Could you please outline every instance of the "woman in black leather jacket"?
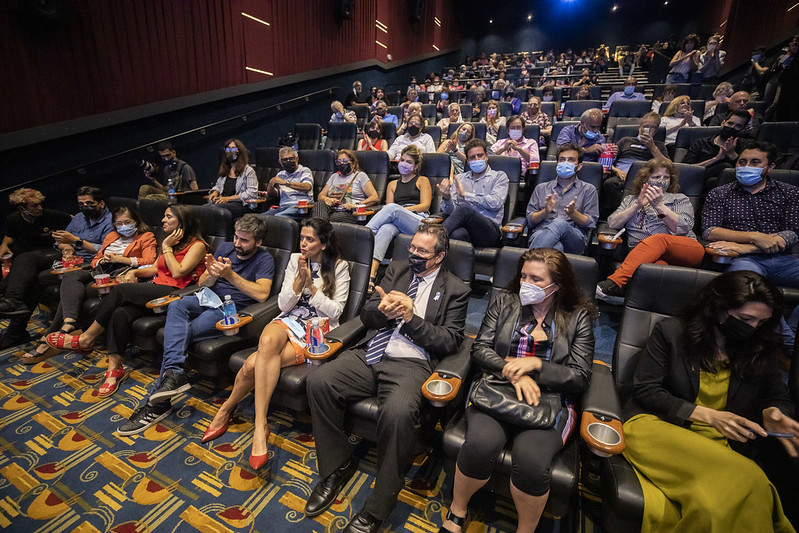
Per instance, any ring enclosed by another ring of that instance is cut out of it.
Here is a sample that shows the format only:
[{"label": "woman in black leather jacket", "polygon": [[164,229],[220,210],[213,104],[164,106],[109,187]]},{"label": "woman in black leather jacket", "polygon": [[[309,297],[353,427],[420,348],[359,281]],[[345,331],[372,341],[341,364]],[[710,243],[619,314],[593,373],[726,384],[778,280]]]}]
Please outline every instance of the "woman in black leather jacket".
[{"label": "woman in black leather jacket", "polygon": [[562,409],[553,428],[530,429],[499,421],[490,413],[471,405],[466,412],[468,427],[465,442],[458,455],[452,504],[441,532],[465,532],[465,520],[468,501],[475,492],[488,482],[494,462],[509,438],[513,439],[511,484],[510,489],[519,517],[517,531],[534,531],[548,499],[550,466],[553,458],[571,435],[575,425],[575,403],[587,388],[590,380],[594,343],[592,325],[594,309],[581,292],[569,261],[562,252],[549,248],[527,250],[520,259],[518,273],[506,292],[499,295],[489,307],[472,350],[472,361],[484,372],[503,377],[512,384],[520,401],[537,405],[542,391],[560,393]]}]

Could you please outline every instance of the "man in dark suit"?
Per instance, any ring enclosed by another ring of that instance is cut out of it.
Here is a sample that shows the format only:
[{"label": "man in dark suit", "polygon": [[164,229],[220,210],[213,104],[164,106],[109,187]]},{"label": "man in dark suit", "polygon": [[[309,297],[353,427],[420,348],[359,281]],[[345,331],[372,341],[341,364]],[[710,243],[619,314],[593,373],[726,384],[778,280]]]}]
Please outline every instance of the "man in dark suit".
[{"label": "man in dark suit", "polygon": [[348,433],[343,429],[347,404],[377,395],[379,412],[377,430],[377,470],[374,490],[360,511],[345,528],[345,532],[375,532],[391,513],[404,483],[404,475],[412,460],[420,422],[421,388],[440,358],[456,352],[462,340],[470,291],[467,285],[443,267],[449,240],[446,231],[440,225],[422,224],[411,241],[409,261],[392,261],[380,285],[361,311],[360,318],[369,331],[360,343],[310,374],[307,385],[320,477],[306,504],[306,515],[312,517],[322,513],[335,499],[339,491],[356,472],[357,462],[353,457]]}]

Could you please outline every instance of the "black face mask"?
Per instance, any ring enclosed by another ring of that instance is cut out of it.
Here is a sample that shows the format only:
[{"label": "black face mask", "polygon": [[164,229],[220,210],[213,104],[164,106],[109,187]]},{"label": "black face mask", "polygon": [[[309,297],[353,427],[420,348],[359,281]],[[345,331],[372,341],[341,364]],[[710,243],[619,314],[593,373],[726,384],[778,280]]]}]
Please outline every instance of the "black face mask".
[{"label": "black face mask", "polygon": [[409,254],[408,260],[409,268],[414,275],[418,275],[426,270],[427,270],[427,263],[429,259],[424,258],[416,254]]},{"label": "black face mask", "polygon": [[99,207],[85,206],[80,206],[80,210],[83,215],[88,219],[96,219],[99,215],[101,211]]},{"label": "black face mask", "polygon": [[282,168],[289,174],[290,174],[294,173],[297,169],[297,162],[295,161],[289,161],[282,164]]},{"label": "black face mask", "polygon": [[349,175],[351,172],[351,163],[344,163],[344,164],[336,162],[335,164],[335,168],[337,172],[339,172],[342,176]]},{"label": "black face mask", "polygon": [[720,136],[724,141],[732,137],[738,137],[739,133],[733,127],[727,126],[722,126]]},{"label": "black face mask", "polygon": [[412,125],[408,126],[407,131],[409,135],[414,136],[418,135],[420,133],[421,129],[419,126],[415,125]]},{"label": "black face mask", "polygon": [[369,138],[373,139],[377,139],[379,136],[379,131],[374,129],[370,130],[368,130],[367,134]]},{"label": "black face mask", "polygon": [[232,151],[228,151],[226,152],[226,156],[229,161],[236,161],[238,158],[238,150],[234,150]]},{"label": "black face mask", "polygon": [[718,327],[719,331],[726,337],[728,341],[739,342],[744,342],[749,340],[758,329],[731,315],[729,315]]}]

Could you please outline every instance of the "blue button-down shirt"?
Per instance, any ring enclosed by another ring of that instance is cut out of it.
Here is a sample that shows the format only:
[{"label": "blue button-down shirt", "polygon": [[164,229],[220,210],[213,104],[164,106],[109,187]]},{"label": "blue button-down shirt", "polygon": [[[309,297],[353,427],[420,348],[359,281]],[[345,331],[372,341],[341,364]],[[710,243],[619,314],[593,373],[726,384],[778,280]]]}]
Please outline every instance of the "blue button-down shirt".
[{"label": "blue button-down shirt", "polygon": [[645,101],[646,99],[643,93],[635,92],[632,95],[628,96],[622,91],[618,91],[610,95],[609,99],[607,101],[603,106],[603,109],[607,109],[609,110],[613,102],[620,101]]},{"label": "blue button-down shirt", "polygon": [[[597,133],[596,139],[590,140],[579,132],[579,125],[565,126],[559,134],[557,140],[557,147],[567,143],[572,143],[585,149],[596,144],[601,144],[605,143],[605,137],[601,133]],[[584,155],[584,161],[594,162],[598,162],[599,158],[599,153],[590,153],[586,152]]]},{"label": "blue button-down shirt", "polygon": [[504,212],[504,205],[508,193],[509,181],[507,174],[503,171],[495,171],[488,166],[482,177],[475,179],[470,170],[453,178],[459,180],[465,193],[463,197],[458,195],[455,183],[451,183],[449,200],[441,200],[440,206],[443,213],[451,214],[459,203],[465,202],[471,205],[477,212],[493,221],[499,227],[502,223]]},{"label": "blue button-down shirt", "polygon": [[[565,189],[559,184],[557,179],[538,184],[534,190],[527,207],[526,214],[528,223],[532,230],[542,229],[552,223],[556,218],[564,219],[576,228],[580,229],[583,233],[587,233],[589,229],[596,227],[596,223],[599,215],[598,204],[598,193],[596,188],[576,177],[574,183]],[[558,193],[557,207],[543,220],[536,226],[532,226],[531,218],[532,214],[544,208],[546,204],[546,197],[553,193]],[[565,207],[577,196],[576,206],[577,210],[587,216],[589,220],[587,225],[583,227],[578,226],[565,212]]]},{"label": "blue button-down shirt", "polygon": [[112,215],[106,206],[97,219],[87,219],[81,212],[75,215],[65,230],[86,242],[93,244],[93,251],[88,251],[79,246],[75,248],[76,254],[90,261],[99,250],[107,234],[113,230]]}]

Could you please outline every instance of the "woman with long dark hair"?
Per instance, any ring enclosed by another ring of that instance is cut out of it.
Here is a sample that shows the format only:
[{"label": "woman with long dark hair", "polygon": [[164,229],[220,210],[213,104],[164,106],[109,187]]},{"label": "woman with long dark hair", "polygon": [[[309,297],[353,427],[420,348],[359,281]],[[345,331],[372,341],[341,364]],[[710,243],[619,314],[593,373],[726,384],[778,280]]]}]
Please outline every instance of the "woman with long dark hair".
[{"label": "woman with long dark hair", "polygon": [[323,219],[313,218],[303,221],[300,240],[300,252],[291,255],[277,303],[282,313],[264,329],[260,337],[257,350],[250,355],[238,373],[230,396],[222,405],[203,436],[203,443],[217,438],[226,432],[239,401],[251,390],[255,391],[255,424],[250,464],[256,470],[266,463],[268,438],[270,431],[267,422],[267,414],[271,398],[279,378],[281,368],[304,363],[306,322],[315,317],[328,317],[330,329],[336,327],[347,301],[350,281],[348,263],[340,257],[337,240],[331,224]]},{"label": "woman with long dark hair", "polygon": [[249,153],[247,149],[239,139],[230,139],[224,143],[225,154],[219,168],[217,181],[214,187],[209,191],[209,202],[231,211],[234,218],[238,218],[249,212],[248,203],[257,198],[258,181],[255,171],[249,164]]},{"label": "woman with long dark hair", "polygon": [[783,513],[777,492],[757,464],[745,456],[751,454],[755,438],[777,437],[794,459],[799,454],[799,424],[793,418],[793,407],[777,367],[776,355],[782,344],[777,329],[783,306],[781,293],[761,275],[748,271],[733,271],[717,276],[692,297],[681,316],[663,319],[655,325],[635,371],[633,397],[624,408],[625,457],[633,466],[644,491],[644,531],[795,531]]},{"label": "woman with long dark hair", "polygon": [[[129,376],[123,365],[123,355],[129,343],[132,323],[147,312],[145,304],[153,299],[162,297],[196,282],[205,269],[204,257],[209,249],[200,232],[200,221],[187,206],[176,204],[166,208],[162,222],[162,227],[166,235],[161,245],[161,252],[153,265],[131,270],[117,277],[121,284],[112,289],[102,300],[94,320],[88,329],[80,335],[69,335],[62,333],[52,333],[47,336],[47,343],[54,348],[90,352],[99,336],[107,330],[108,367],[104,381],[98,389],[98,396],[107,397],[116,392],[120,383]],[[139,280],[153,278],[151,282],[139,282]]]},{"label": "woman with long dark hair", "polygon": [[690,73],[696,71],[699,65],[699,60],[700,54],[699,45],[700,41],[696,34],[690,34],[684,38],[681,44],[680,50],[676,52],[669,64],[670,70],[666,78],[666,84],[688,83],[689,79]]},{"label": "woman with long dark hair", "polygon": [[517,531],[534,531],[548,499],[551,461],[573,432],[575,423],[575,405],[590,382],[594,344],[592,325],[594,309],[581,292],[571,265],[563,252],[550,248],[528,249],[520,258],[518,272],[505,293],[499,294],[488,309],[472,349],[472,360],[477,367],[507,387],[513,386],[517,400],[538,406],[542,392],[555,393],[558,412],[553,427],[531,428],[498,419],[498,414],[473,404],[465,411],[468,424],[465,442],[458,455],[453,492],[453,501],[441,531],[457,533],[465,530],[467,505],[472,495],[489,481],[494,462],[509,438],[513,439],[512,459],[514,468],[511,475],[510,490],[518,515]]}]

